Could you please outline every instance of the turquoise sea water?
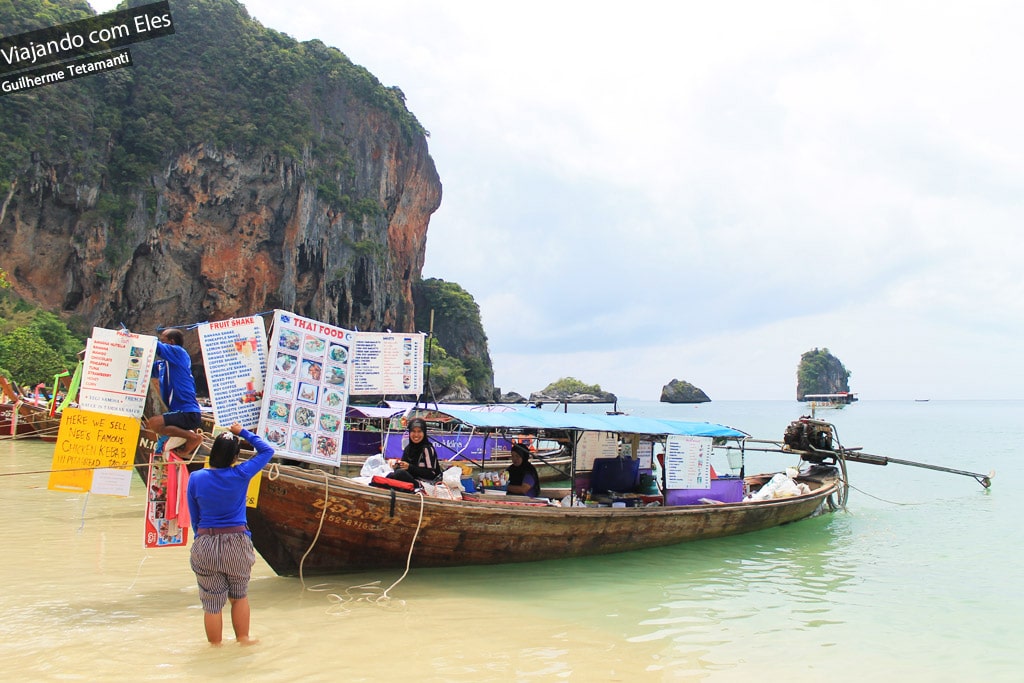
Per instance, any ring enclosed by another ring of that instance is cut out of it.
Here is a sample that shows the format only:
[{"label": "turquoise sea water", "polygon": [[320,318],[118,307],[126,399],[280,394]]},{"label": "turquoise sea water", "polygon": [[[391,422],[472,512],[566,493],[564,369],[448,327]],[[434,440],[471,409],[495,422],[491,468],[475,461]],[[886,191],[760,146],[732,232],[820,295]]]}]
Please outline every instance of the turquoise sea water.
[{"label": "turquoise sea water", "polygon": [[[817,413],[835,424],[844,446],[861,446],[869,452],[979,472],[996,471],[993,487],[987,491],[970,478],[903,466],[850,465],[852,489],[848,510],[759,533],[613,556],[453,570],[413,570],[389,592],[391,601],[352,600],[369,590],[351,587],[378,580],[384,589],[402,577],[399,571],[307,579],[281,579],[258,561],[251,590],[254,634],[263,642],[251,648],[205,646],[194,580],[185,549],[142,550],[143,488],[136,481],[129,499],[47,492],[45,475],[17,474],[47,469],[53,446],[31,441],[0,442],[0,475],[0,497],[0,525],[6,557],[0,565],[0,669],[9,680],[390,680],[412,676],[431,681],[469,680],[688,681],[811,680],[1019,681],[1019,642],[1024,630],[1020,533],[1024,402],[863,401],[842,410]],[[627,413],[726,423],[759,437],[774,438],[807,407],[793,402],[730,402],[688,406],[621,401]],[[787,456],[763,454],[748,459],[748,471],[776,471],[791,463]]]}]

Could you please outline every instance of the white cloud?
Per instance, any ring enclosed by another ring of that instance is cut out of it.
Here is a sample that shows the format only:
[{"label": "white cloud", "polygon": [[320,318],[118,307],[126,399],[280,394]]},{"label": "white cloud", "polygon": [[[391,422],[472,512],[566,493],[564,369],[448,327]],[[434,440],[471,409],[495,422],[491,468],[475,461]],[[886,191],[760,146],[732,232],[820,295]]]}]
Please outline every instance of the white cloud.
[{"label": "white cloud", "polygon": [[1016,346],[1024,331],[1021,264],[1022,109],[1022,7],[1008,2],[945,4],[910,2],[634,2],[603,11],[592,3],[564,0],[508,5],[452,0],[336,4],[318,0],[295,3],[248,0],[245,7],[263,24],[303,40],[319,37],[406,94],[409,107],[431,133],[430,148],[444,184],[444,202],[431,221],[425,274],[458,282],[480,302],[492,349],[498,386],[527,393],[567,374],[625,396],[653,399],[674,376],[694,382],[716,398],[790,398],[795,391],[795,368],[802,351],[827,345],[853,372],[853,388],[866,397],[1024,398]]}]

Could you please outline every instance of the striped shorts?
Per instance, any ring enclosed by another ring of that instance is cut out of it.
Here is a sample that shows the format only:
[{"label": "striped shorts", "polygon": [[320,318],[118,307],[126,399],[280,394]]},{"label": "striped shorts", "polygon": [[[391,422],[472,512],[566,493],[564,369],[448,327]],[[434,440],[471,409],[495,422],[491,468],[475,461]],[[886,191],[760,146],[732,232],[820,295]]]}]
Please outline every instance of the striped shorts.
[{"label": "striped shorts", "polygon": [[251,539],[247,532],[225,534],[196,536],[191,547],[190,564],[197,577],[201,602],[206,613],[221,613],[228,598],[235,600],[247,597],[247,589],[251,574],[251,569],[255,562],[255,554]]}]

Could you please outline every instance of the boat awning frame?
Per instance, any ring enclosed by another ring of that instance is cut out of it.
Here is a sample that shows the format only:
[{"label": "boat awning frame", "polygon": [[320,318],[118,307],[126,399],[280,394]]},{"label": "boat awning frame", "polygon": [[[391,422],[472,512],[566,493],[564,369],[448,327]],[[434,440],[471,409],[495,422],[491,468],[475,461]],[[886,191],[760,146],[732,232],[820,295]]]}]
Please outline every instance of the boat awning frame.
[{"label": "boat awning frame", "polygon": [[622,415],[605,415],[540,411],[536,409],[521,409],[505,412],[484,412],[449,409],[441,412],[473,428],[484,429],[566,430],[575,431],[597,431],[654,436],[678,435],[729,438],[744,438],[750,435],[736,429],[715,423],[680,421]]}]

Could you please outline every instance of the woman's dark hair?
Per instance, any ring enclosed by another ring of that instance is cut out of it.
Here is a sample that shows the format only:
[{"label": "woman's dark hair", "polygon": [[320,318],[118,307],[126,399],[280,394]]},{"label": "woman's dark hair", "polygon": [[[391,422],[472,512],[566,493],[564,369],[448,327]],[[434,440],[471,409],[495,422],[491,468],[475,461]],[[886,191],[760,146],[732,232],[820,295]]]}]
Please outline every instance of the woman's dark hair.
[{"label": "woman's dark hair", "polygon": [[225,432],[215,437],[209,457],[209,463],[211,467],[218,468],[225,468],[230,467],[237,457],[241,446],[239,438],[231,432]]}]

